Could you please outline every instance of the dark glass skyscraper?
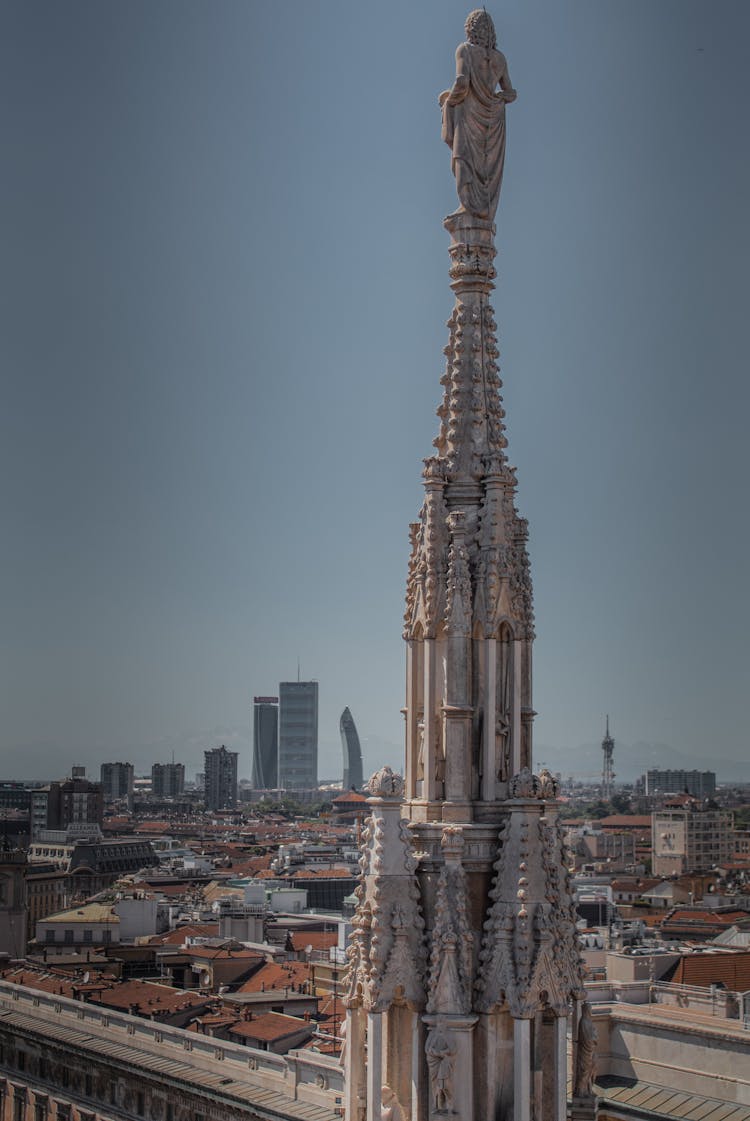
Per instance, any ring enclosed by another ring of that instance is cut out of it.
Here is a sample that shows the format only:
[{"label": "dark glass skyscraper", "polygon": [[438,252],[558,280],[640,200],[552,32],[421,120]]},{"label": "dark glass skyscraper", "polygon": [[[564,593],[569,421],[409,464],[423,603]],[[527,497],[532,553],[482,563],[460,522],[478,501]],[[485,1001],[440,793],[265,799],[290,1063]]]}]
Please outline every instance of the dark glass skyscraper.
[{"label": "dark glass skyscraper", "polygon": [[254,789],[268,790],[278,788],[278,712],[279,698],[270,696],[255,696],[254,701],[253,728],[253,753],[251,782]]},{"label": "dark glass skyscraper", "polygon": [[314,681],[280,682],[279,691],[280,702],[279,711],[279,787],[287,789],[311,789],[317,787],[318,721],[318,682]]},{"label": "dark glass skyscraper", "polygon": [[340,717],[340,732],[342,745],[344,765],[343,776],[343,789],[348,790],[352,788],[359,791],[363,785],[363,769],[360,742],[354,721],[350,711],[347,706]]}]

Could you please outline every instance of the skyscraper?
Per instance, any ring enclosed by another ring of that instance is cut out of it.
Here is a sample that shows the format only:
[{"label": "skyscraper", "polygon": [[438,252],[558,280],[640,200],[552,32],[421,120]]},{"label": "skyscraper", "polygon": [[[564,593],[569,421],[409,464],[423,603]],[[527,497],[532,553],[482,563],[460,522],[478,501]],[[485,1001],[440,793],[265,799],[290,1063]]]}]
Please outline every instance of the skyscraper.
[{"label": "skyscraper", "polygon": [[121,799],[126,799],[129,807],[132,805],[134,777],[134,768],[131,763],[113,762],[111,763],[101,763],[100,774],[104,800],[109,801]]},{"label": "skyscraper", "polygon": [[318,782],[317,767],[318,741],[318,681],[280,682],[279,693],[279,764],[278,786],[287,790],[316,788]]},{"label": "skyscraper", "polygon": [[151,769],[152,783],[152,794],[159,797],[176,797],[184,794],[184,764],[171,762],[163,764],[157,763],[153,764]]},{"label": "skyscraper", "polygon": [[340,718],[340,731],[343,754],[343,791],[353,788],[359,792],[363,784],[363,775],[362,758],[359,738],[350,709],[346,706]]},{"label": "skyscraper", "polygon": [[253,715],[253,753],[251,782],[254,789],[275,789],[278,785],[278,732],[279,698],[271,696],[255,696]]},{"label": "skyscraper", "polygon": [[215,810],[233,808],[237,800],[237,753],[228,751],[226,747],[222,746],[204,752],[205,766],[205,806],[207,810]]}]

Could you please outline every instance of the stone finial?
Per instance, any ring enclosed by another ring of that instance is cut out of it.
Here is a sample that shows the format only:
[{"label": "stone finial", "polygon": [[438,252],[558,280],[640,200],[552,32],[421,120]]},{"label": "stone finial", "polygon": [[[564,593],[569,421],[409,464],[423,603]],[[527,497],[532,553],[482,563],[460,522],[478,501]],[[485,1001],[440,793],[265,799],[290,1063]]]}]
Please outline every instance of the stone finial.
[{"label": "stone finial", "polygon": [[441,839],[441,846],[445,854],[455,855],[459,857],[463,851],[465,843],[462,831],[458,826],[447,826],[443,828]]},{"label": "stone finial", "polygon": [[424,459],[423,476],[426,481],[432,481],[445,482],[445,465],[443,460],[438,456],[433,455]]},{"label": "stone finial", "polygon": [[371,776],[367,784],[367,789],[370,796],[391,800],[401,800],[404,792],[404,778],[386,765]]},{"label": "stone finial", "polygon": [[542,767],[538,776],[540,787],[540,797],[547,800],[553,800],[557,798],[559,790],[559,784],[547,767]]},{"label": "stone finial", "polygon": [[531,772],[528,767],[524,767],[510,780],[510,799],[539,799],[541,796],[541,786],[539,778]]}]

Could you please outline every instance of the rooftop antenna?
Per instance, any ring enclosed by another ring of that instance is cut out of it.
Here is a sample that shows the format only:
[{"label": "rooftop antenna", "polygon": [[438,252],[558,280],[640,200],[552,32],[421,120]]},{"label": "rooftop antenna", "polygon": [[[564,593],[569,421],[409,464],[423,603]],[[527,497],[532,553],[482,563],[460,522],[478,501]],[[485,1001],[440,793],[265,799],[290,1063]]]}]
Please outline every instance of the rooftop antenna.
[{"label": "rooftop antenna", "polygon": [[300,661],[298,657],[298,661],[297,672],[298,673],[297,678],[298,684],[300,681]]}]

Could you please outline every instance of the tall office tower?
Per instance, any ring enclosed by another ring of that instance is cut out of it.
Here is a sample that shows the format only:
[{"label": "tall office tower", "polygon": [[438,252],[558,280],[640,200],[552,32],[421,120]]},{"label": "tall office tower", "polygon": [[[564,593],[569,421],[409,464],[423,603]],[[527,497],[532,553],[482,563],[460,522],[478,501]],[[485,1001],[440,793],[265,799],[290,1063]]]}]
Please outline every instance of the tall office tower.
[{"label": "tall office tower", "polygon": [[[514,99],[504,56],[495,50],[495,31],[488,13],[478,8],[466,20],[467,41],[458,47],[456,82],[440,99],[460,205],[443,223],[451,238],[449,275],[456,302],[451,315],[435,454],[424,461],[425,498],[418,520],[412,526],[406,594],[406,734],[404,778],[385,766],[368,781],[370,815],[362,831],[360,885],[349,950],[344,1104],[346,1121],[378,1121],[386,1114],[422,1121],[453,1118],[463,1121],[566,1121],[568,1027],[573,1051],[573,1119],[593,1121],[597,1112],[593,1093],[595,1030],[584,987],[573,902],[558,815],[557,782],[547,770],[532,774],[532,647],[534,628],[526,523],[515,508],[516,475],[507,459],[495,319],[489,302],[495,274],[494,218],[503,170],[506,102]],[[407,245],[396,267],[412,268]]]},{"label": "tall office tower", "polygon": [[603,800],[607,801],[612,797],[614,779],[615,775],[613,767],[613,755],[615,743],[614,739],[611,737],[609,729],[609,719],[607,714],[606,721],[606,729],[605,736],[602,742],[603,758],[602,785],[601,791]]},{"label": "tall office tower", "polygon": [[363,773],[362,758],[359,738],[352,715],[347,706],[340,717],[340,733],[342,745],[344,766],[343,773],[343,791],[353,788],[359,792],[363,784]]},{"label": "tall office tower", "polygon": [[279,693],[279,767],[278,786],[285,789],[311,789],[317,787],[318,721],[318,682],[314,681],[280,682]]},{"label": "tall office tower", "polygon": [[253,716],[253,755],[251,781],[253,789],[274,790],[278,785],[278,730],[279,698],[271,696],[255,696]]},{"label": "tall office tower", "polygon": [[152,781],[152,794],[161,797],[175,797],[183,794],[185,777],[184,764],[171,762],[163,764],[156,763],[152,765],[151,771]]},{"label": "tall office tower", "polygon": [[130,763],[115,762],[101,764],[100,773],[101,782],[105,801],[112,801],[122,799],[127,800],[128,808],[132,806],[134,782],[134,766]]},{"label": "tall office tower", "polygon": [[215,810],[233,808],[237,800],[237,767],[238,753],[228,751],[223,744],[221,747],[204,751],[205,793],[204,798],[206,810]]}]

